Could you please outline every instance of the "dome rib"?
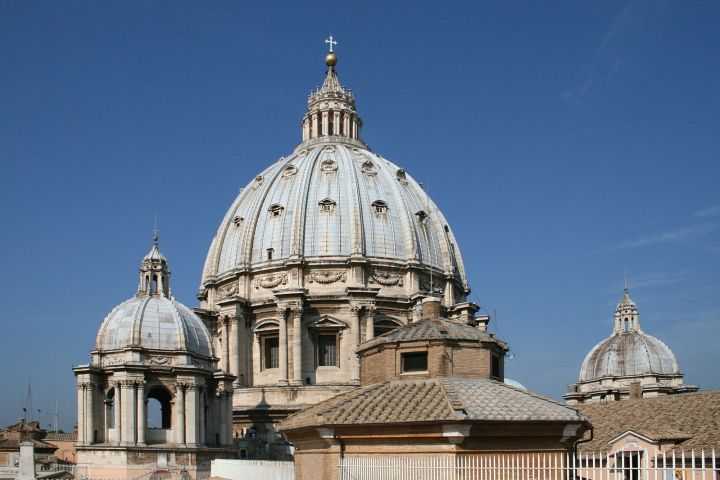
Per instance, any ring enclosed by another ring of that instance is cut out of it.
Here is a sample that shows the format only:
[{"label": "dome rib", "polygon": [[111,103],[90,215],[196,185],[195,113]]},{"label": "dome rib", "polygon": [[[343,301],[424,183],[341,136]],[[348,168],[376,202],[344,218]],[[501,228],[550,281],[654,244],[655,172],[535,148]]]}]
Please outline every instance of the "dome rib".
[{"label": "dome rib", "polygon": [[[363,148],[333,141],[310,145],[273,165],[261,173],[262,181],[253,180],[236,198],[223,220],[211,245],[203,275],[203,285],[236,269],[267,262],[266,249],[274,248],[273,260],[320,257],[346,257],[359,254],[374,259],[401,262],[418,262],[446,273],[451,272],[467,290],[467,281],[452,231],[445,231],[447,221],[437,206],[413,178],[391,162]],[[370,205],[377,200],[387,202],[389,210],[387,214],[377,214]],[[332,213],[323,212],[317,203],[327,197],[334,202]],[[284,207],[280,218],[272,217],[267,210],[273,203]],[[428,215],[425,225],[416,213],[422,210]],[[234,217],[242,217],[244,221],[233,225]]]}]

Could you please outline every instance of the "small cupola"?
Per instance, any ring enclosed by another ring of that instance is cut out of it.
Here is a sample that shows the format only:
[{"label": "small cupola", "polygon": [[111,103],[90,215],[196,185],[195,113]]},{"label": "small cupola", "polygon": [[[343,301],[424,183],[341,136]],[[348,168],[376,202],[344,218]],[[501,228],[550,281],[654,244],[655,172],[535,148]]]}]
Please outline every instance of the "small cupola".
[{"label": "small cupola", "polygon": [[638,309],[634,301],[630,298],[627,283],[626,283],[622,297],[616,308],[614,319],[615,322],[613,334],[632,333],[642,333],[639,323],[639,314]]},{"label": "small cupola", "polygon": [[147,296],[151,295],[156,296],[171,297],[171,292],[169,282],[170,273],[166,257],[160,252],[158,244],[159,237],[156,232],[153,237],[152,245],[150,250],[145,256],[142,261],[140,269],[140,281],[137,296]]},{"label": "small cupola", "polygon": [[302,129],[302,142],[323,137],[338,137],[359,140],[362,121],[355,110],[355,96],[352,90],[346,89],[341,85],[335,68],[338,60],[333,48],[338,42],[331,36],[324,41],[329,45],[329,51],[325,60],[327,67],[325,78],[321,86],[310,92],[308,99],[308,110],[301,123]]}]

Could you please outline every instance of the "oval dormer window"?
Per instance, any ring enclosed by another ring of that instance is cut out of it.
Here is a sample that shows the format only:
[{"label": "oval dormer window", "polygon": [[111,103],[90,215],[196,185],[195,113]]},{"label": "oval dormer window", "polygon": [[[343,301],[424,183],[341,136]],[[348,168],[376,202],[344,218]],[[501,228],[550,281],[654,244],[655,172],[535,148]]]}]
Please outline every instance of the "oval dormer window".
[{"label": "oval dormer window", "polygon": [[242,224],[244,220],[244,218],[239,216],[235,216],[232,222],[235,227],[240,227]]},{"label": "oval dormer window", "polygon": [[284,210],[284,207],[279,204],[274,204],[270,206],[268,210],[271,217],[277,217],[281,216]]},{"label": "oval dormer window", "polygon": [[401,184],[406,185],[408,184],[407,176],[405,170],[401,169],[398,169],[396,173],[396,178]]}]

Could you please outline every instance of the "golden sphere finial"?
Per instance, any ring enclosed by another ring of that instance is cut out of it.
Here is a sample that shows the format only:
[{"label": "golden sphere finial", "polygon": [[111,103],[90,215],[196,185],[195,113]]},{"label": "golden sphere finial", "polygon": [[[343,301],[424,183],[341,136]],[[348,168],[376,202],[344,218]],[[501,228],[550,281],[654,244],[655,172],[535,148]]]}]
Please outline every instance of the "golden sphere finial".
[{"label": "golden sphere finial", "polygon": [[334,67],[337,63],[337,57],[335,53],[334,52],[330,52],[326,55],[325,62],[328,67]]}]

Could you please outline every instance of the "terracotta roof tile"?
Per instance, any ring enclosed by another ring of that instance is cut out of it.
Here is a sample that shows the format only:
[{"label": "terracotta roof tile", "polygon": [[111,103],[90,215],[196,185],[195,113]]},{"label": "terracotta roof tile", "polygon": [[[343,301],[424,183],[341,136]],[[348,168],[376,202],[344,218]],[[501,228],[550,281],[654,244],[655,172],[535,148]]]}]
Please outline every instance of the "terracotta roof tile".
[{"label": "terracotta roof tile", "polygon": [[389,342],[421,340],[440,340],[444,339],[457,340],[480,341],[490,341],[497,342],[504,345],[504,342],[494,338],[491,334],[482,331],[476,327],[442,318],[432,318],[409,324],[399,327],[383,335],[374,338],[362,344],[358,348],[358,352],[374,346]]},{"label": "terracotta roof tile", "polygon": [[493,380],[456,378],[431,378],[410,380],[394,380],[386,383],[363,386],[310,407],[287,418],[280,426],[280,430],[292,430],[310,426],[415,423],[443,421],[584,421],[583,417],[575,411],[553,401]]},{"label": "terracotta roof tile", "polygon": [[652,440],[671,440],[677,443],[677,448],[688,451],[694,449],[698,451],[703,449],[720,451],[720,391],[700,392],[606,403],[581,405],[574,407],[587,417],[594,426],[594,437],[591,442],[580,444],[579,448],[583,451],[604,451],[610,449],[610,441],[624,433],[631,430]]}]

